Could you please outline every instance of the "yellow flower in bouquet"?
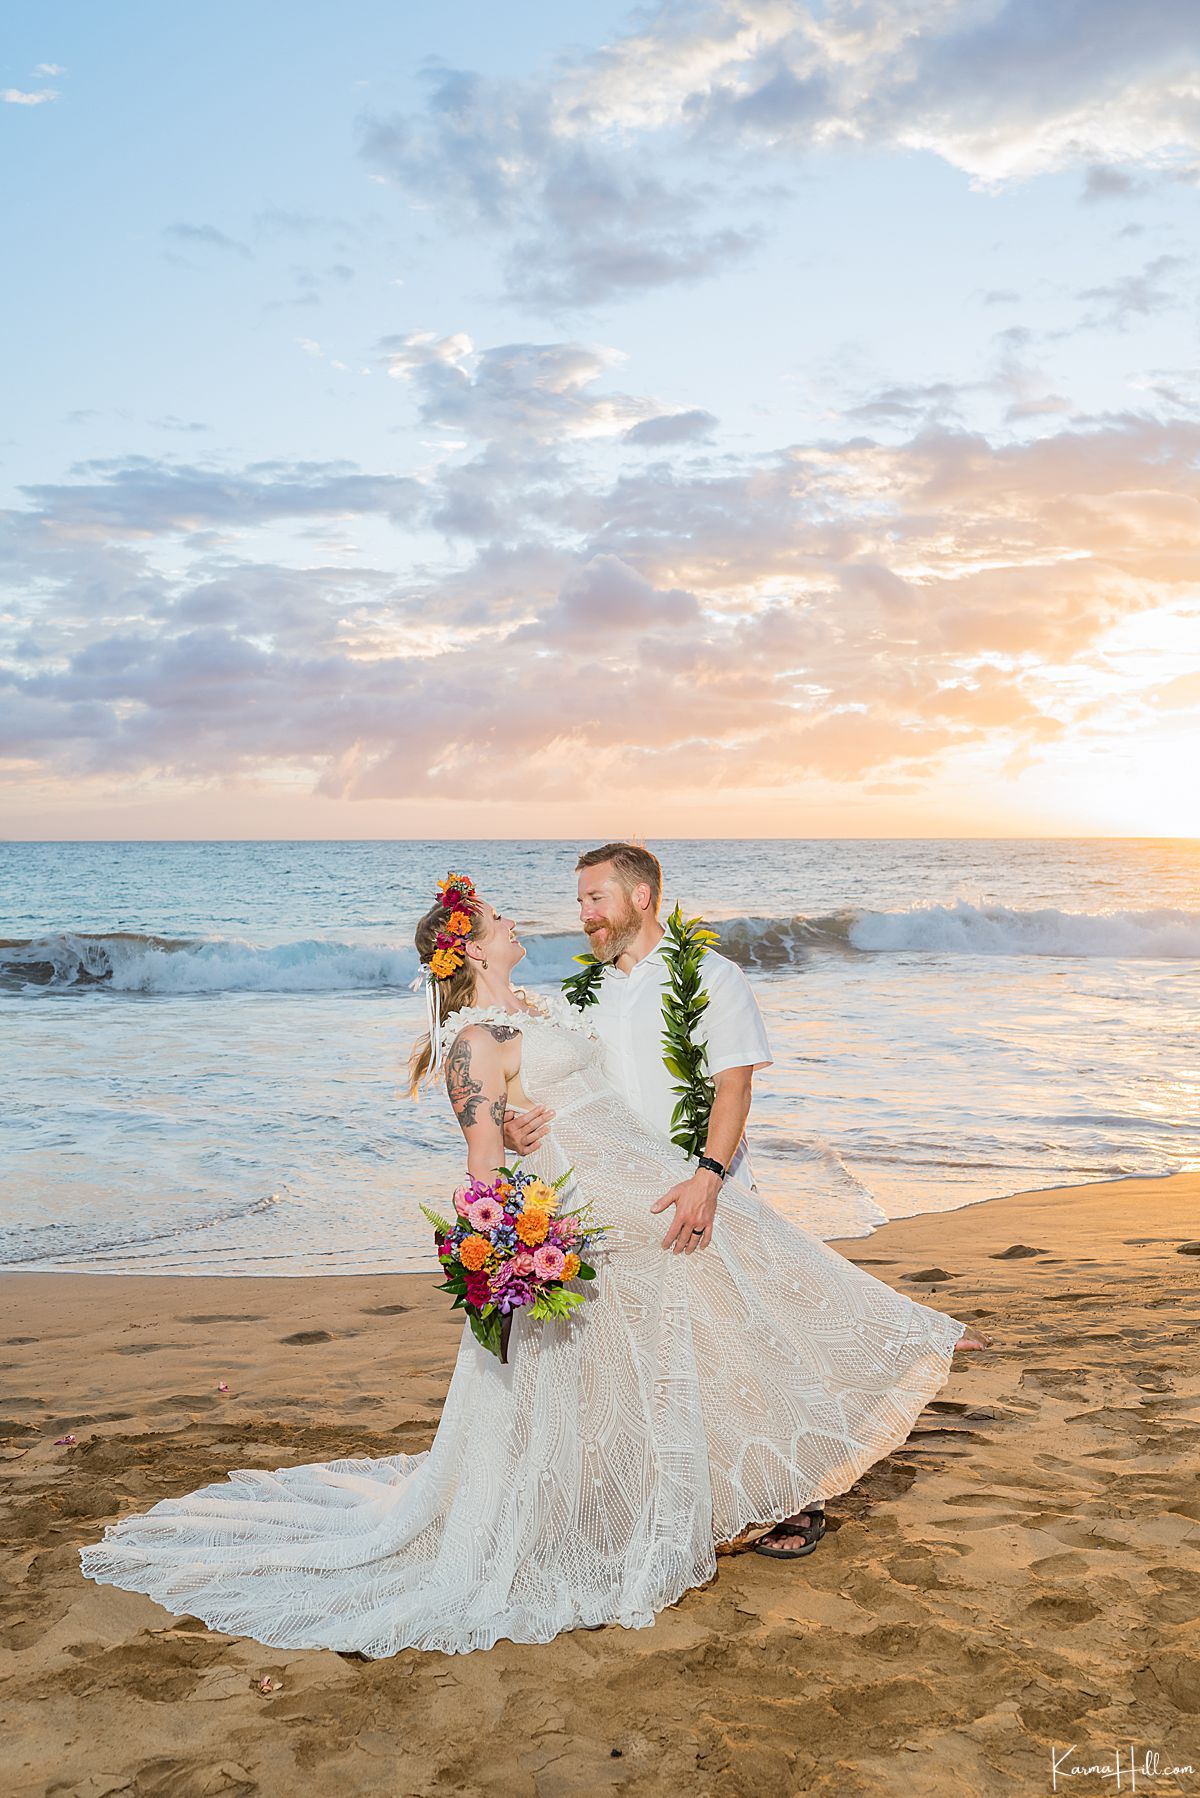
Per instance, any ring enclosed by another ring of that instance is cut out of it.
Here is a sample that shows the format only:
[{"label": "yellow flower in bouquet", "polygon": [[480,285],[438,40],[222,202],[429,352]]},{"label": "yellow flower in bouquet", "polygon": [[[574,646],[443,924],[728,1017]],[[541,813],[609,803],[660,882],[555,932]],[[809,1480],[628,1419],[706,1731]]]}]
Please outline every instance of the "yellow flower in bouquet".
[{"label": "yellow flower in bouquet", "polygon": [[542,1179],[536,1177],[525,1186],[525,1205],[552,1215],[557,1207],[559,1196],[555,1189]]}]

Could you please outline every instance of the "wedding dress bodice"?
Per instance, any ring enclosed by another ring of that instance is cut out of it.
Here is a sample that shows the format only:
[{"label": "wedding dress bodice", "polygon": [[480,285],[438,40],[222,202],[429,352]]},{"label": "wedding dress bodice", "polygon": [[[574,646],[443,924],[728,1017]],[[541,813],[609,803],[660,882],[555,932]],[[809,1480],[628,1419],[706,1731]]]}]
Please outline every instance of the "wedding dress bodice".
[{"label": "wedding dress bodice", "polygon": [[500,1007],[465,1007],[447,1017],[441,1025],[443,1054],[462,1030],[473,1024],[490,1024],[519,1029],[522,1036],[521,1083],[530,1101],[552,1108],[560,1118],[589,1104],[625,1106],[604,1075],[604,1047],[589,1025],[585,1014],[559,994],[539,995],[536,1011],[512,1012]]}]

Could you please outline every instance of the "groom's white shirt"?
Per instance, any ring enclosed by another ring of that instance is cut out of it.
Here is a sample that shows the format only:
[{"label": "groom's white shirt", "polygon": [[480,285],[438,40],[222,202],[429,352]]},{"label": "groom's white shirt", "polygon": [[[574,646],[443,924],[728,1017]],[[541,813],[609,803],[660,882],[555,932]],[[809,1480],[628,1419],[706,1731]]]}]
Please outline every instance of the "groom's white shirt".
[{"label": "groom's white shirt", "polygon": [[[638,1114],[666,1137],[671,1135],[671,1115],[676,1104],[675,1081],[663,1062],[662,996],[669,976],[662,954],[665,938],[627,973],[611,965],[599,984],[597,1003],[586,1013],[604,1045],[606,1076]],[[746,976],[734,962],[710,949],[702,964],[703,983],[710,1001],[695,1035],[707,1044],[709,1073],[714,1075],[740,1065],[757,1069],[771,1065],[773,1058],[761,1014]],[[729,1167],[752,1181],[745,1137]]]}]

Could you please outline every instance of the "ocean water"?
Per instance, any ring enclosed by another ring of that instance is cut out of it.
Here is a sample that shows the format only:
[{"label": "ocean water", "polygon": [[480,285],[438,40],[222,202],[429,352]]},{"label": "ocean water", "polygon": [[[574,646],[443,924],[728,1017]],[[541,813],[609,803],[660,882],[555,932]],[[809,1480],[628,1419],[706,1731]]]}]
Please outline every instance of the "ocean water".
[{"label": "ocean water", "polygon": [[[0,1267],[107,1271],[284,1274],[422,1269],[434,1265],[419,1200],[442,1200],[462,1169],[459,1133],[438,1090],[414,1104],[404,1090],[404,1060],[424,1017],[410,930],[448,867],[470,872],[481,892],[517,918],[528,952],[521,976],[533,990],[557,983],[578,950],[573,843],[449,842],[0,844]],[[724,949],[749,971],[777,1058],[757,1079],[751,1145],[762,1195],[822,1237],[866,1235],[885,1218],[948,1209],[1012,1191],[1200,1166],[1200,843],[1192,841],[778,841],[656,842],[672,900],[718,924]]]}]

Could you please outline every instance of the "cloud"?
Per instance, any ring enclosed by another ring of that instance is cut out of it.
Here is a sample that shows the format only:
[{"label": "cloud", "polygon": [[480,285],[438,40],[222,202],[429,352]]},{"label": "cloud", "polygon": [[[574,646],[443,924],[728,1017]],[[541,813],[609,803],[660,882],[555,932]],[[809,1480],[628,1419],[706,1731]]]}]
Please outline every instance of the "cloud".
[{"label": "cloud", "polygon": [[[586,407],[596,367],[574,343],[478,352],[433,335],[406,350],[406,378],[464,376],[455,404],[491,431],[504,394],[527,390],[539,439],[488,438],[482,451],[414,477],[373,474],[344,464],[257,464],[231,471],[138,461],[82,464],[71,481],[27,488],[28,509],[5,514],[0,567],[11,597],[0,619],[5,753],[52,776],[103,784],[165,773],[185,782],[305,780],[312,791],[352,799],[443,794],[480,774],[536,798],[583,797],[623,788],[675,794],[744,788],[792,790],[805,774],[837,782],[925,780],[962,752],[1035,758],[1068,732],[1096,730],[1086,673],[1122,622],[1175,600],[1200,584],[1200,420],[1133,413],[1079,420],[1018,443],[924,416],[896,443],[867,432],[796,441],[769,454],[624,462],[583,436],[563,458],[540,410],[557,396]],[[314,530],[330,517],[399,519],[406,530],[441,530],[464,554],[385,567],[280,566],[250,534],[282,519]]]},{"label": "cloud", "polygon": [[1086,169],[1083,199],[1087,203],[1130,197],[1146,191],[1146,185],[1124,170],[1107,165],[1096,164]]},{"label": "cloud", "polygon": [[73,532],[107,536],[146,537],[167,532],[192,532],[208,527],[252,527],[273,519],[378,513],[399,521],[411,517],[422,495],[419,483],[412,478],[361,475],[346,463],[257,463],[238,474],[138,456],[81,463],[77,472],[93,478],[68,482],[31,484],[20,488],[46,521]]},{"label": "cloud", "polygon": [[698,408],[672,414],[666,414],[642,420],[625,432],[624,441],[640,447],[659,447],[709,438],[719,422],[713,414]]},{"label": "cloud", "polygon": [[959,412],[963,389],[952,383],[937,382],[918,385],[897,385],[878,391],[870,398],[847,410],[846,418],[870,424],[910,424],[919,419]]},{"label": "cloud", "polygon": [[478,351],[464,332],[442,337],[420,331],[382,338],[376,347],[389,376],[410,383],[416,395],[420,420],[475,437],[536,442],[615,435],[657,409],[654,402],[592,389],[622,359],[615,350],[572,342],[541,344],[515,343]]},{"label": "cloud", "polygon": [[205,422],[181,419],[174,415],[169,414],[149,421],[156,428],[186,434],[200,434],[210,431],[212,427]]},{"label": "cloud", "polygon": [[463,70],[440,68],[429,71],[429,101],[418,116],[369,117],[363,121],[361,151],[381,179],[397,186],[421,206],[436,203],[443,219],[460,230],[496,232],[506,244],[504,281],[511,296],[553,309],[578,307],[706,277],[748,254],[759,238],[755,226],[705,220],[712,193],[680,173],[673,181],[652,170],[635,146],[606,142],[588,132],[585,112],[568,108],[562,95],[540,83],[497,82]]},{"label": "cloud", "polygon": [[9,87],[0,90],[0,102],[16,105],[31,107],[55,101],[59,96],[56,90],[44,89],[36,91],[30,91]]},{"label": "cloud", "polygon": [[211,247],[247,258],[252,258],[253,252],[248,245],[232,238],[212,225],[196,225],[184,222],[164,226],[164,235],[182,240],[190,244]]},{"label": "cloud", "polygon": [[610,646],[629,634],[646,634],[662,627],[675,628],[698,622],[701,610],[695,596],[678,588],[660,591],[619,557],[603,554],[592,557],[566,580],[553,604],[533,623],[518,631],[516,640],[541,640],[563,647]]},{"label": "cloud", "polygon": [[1150,178],[1192,178],[1200,163],[1194,0],[1043,0],[834,0],[818,8],[791,0],[733,0],[701,8],[663,7],[651,23],[523,79],[498,80],[442,65],[428,70],[426,104],[412,113],[370,116],[362,122],[361,151],[378,177],[460,230],[495,237],[509,296],[546,309],[585,307],[722,272],[753,251],[765,226],[745,205],[746,181],[761,181],[766,157],[783,179],[803,158],[842,147],[924,150],[986,187],[1068,168],[1083,169],[1087,200],[1131,195]]},{"label": "cloud", "polygon": [[1083,300],[1101,302],[1101,311],[1089,313],[1076,328],[1113,328],[1124,330],[1132,317],[1147,317],[1180,303],[1164,278],[1187,266],[1185,259],[1164,253],[1148,262],[1138,274],[1119,277],[1112,282],[1081,290],[1077,297]]}]

